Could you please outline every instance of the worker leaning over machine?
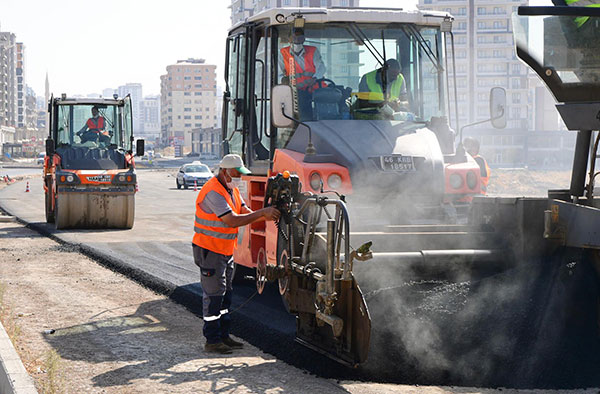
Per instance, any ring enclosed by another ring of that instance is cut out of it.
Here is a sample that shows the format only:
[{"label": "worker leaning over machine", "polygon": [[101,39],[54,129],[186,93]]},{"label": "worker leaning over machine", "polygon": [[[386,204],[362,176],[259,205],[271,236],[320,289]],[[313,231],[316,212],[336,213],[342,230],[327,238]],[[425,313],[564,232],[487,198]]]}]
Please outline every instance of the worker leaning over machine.
[{"label": "worker leaning over machine", "polygon": [[195,264],[200,267],[203,293],[203,318],[204,322],[203,333],[206,338],[205,352],[228,354],[232,352],[232,348],[241,348],[243,344],[232,339],[229,335],[231,320],[229,310],[232,299],[232,285],[234,270],[233,252],[237,244],[238,227],[264,220],[278,221],[280,213],[275,207],[269,207],[254,211],[248,208],[233,182],[243,174],[251,173],[245,166],[240,156],[235,154],[225,155],[219,165],[218,175],[210,179],[199,192],[196,201],[196,210],[193,241],[193,253]]},{"label": "worker leaning over machine", "polygon": [[362,76],[359,86],[359,107],[363,109],[372,109],[390,119],[395,111],[408,111],[407,89],[404,77],[401,72],[401,67],[399,63],[396,59],[388,59],[381,67]]}]

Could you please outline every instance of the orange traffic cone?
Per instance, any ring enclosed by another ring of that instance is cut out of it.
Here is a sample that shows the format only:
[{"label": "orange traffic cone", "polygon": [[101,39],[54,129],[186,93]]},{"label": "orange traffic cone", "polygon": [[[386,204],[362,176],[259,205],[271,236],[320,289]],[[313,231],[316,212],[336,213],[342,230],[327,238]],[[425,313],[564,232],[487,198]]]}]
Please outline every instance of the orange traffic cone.
[{"label": "orange traffic cone", "polygon": [[26,184],[26,188],[25,192],[30,192],[29,184],[28,180]]},{"label": "orange traffic cone", "polygon": [[194,184],[194,191],[198,191],[197,186],[197,182],[195,179]]}]

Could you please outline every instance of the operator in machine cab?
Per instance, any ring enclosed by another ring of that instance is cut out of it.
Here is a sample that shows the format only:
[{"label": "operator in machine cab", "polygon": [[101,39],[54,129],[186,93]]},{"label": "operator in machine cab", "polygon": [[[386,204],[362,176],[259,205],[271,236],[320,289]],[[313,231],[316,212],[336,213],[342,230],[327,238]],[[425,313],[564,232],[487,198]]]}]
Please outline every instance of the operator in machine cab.
[{"label": "operator in machine cab", "polygon": [[88,119],[84,127],[77,132],[81,139],[81,142],[84,143],[89,141],[98,142],[98,141],[106,144],[110,141],[110,137],[109,133],[105,130],[106,122],[105,118],[99,115],[99,109],[97,106],[93,106],[91,110],[92,113],[92,117]]},{"label": "operator in machine cab", "polygon": [[[581,7],[585,7],[600,8],[600,0],[551,0],[555,6],[566,6]],[[575,23],[578,28],[580,28],[585,25],[585,24],[590,18],[586,16],[580,16],[575,18]]]},{"label": "operator in machine cab", "polygon": [[465,149],[476,161],[480,168],[481,190],[481,194],[487,194],[487,188],[489,183],[490,175],[490,168],[487,162],[483,157],[479,155],[480,144],[478,140],[474,138],[470,137],[466,137],[463,141],[463,145]]},{"label": "operator in machine cab", "polygon": [[[401,72],[401,67],[399,63],[396,59],[387,59],[383,66],[362,76],[359,86],[358,103],[359,108],[364,109],[376,109],[379,114],[383,114],[387,118],[391,118],[394,112],[403,111],[408,111],[407,89],[404,77]],[[384,78],[386,86],[384,90]]]},{"label": "operator in machine cab", "polygon": [[322,87],[326,87],[326,83],[317,81],[323,78],[326,71],[326,67],[323,61],[320,53],[317,47],[308,45],[304,45],[305,40],[304,29],[300,28],[293,28],[290,38],[290,45],[280,49],[279,66],[281,83],[286,84],[294,85],[297,90],[301,118],[312,118],[312,92]]},{"label": "operator in machine cab", "polygon": [[218,174],[207,182],[197,195],[193,242],[193,255],[195,264],[201,268],[201,285],[203,292],[203,318],[204,322],[203,333],[206,338],[205,351],[213,353],[230,354],[233,348],[241,348],[242,344],[232,339],[229,335],[231,320],[229,309],[232,301],[232,285],[234,270],[233,252],[237,245],[238,227],[265,220],[279,220],[280,212],[273,206],[254,211],[248,208],[234,183],[243,174],[251,173],[245,166],[240,156],[235,154],[227,154],[220,163]]}]

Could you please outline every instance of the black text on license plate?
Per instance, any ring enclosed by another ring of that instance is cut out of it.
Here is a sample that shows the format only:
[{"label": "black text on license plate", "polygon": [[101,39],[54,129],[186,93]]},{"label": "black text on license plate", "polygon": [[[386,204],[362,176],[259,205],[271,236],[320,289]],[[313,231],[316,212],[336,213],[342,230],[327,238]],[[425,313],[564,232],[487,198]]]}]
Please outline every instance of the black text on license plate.
[{"label": "black text on license plate", "polygon": [[383,171],[414,171],[414,164],[412,156],[381,156],[381,163]]}]

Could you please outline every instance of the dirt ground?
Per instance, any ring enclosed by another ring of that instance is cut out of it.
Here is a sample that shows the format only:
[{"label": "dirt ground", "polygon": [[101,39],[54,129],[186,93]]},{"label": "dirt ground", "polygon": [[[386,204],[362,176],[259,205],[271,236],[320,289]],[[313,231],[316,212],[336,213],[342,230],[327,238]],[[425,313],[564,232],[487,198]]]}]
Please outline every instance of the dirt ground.
[{"label": "dirt ground", "polygon": [[493,196],[520,196],[543,197],[547,196],[547,190],[552,189],[569,189],[571,172],[569,171],[546,171],[522,169],[492,169],[488,189],[488,195]]}]

